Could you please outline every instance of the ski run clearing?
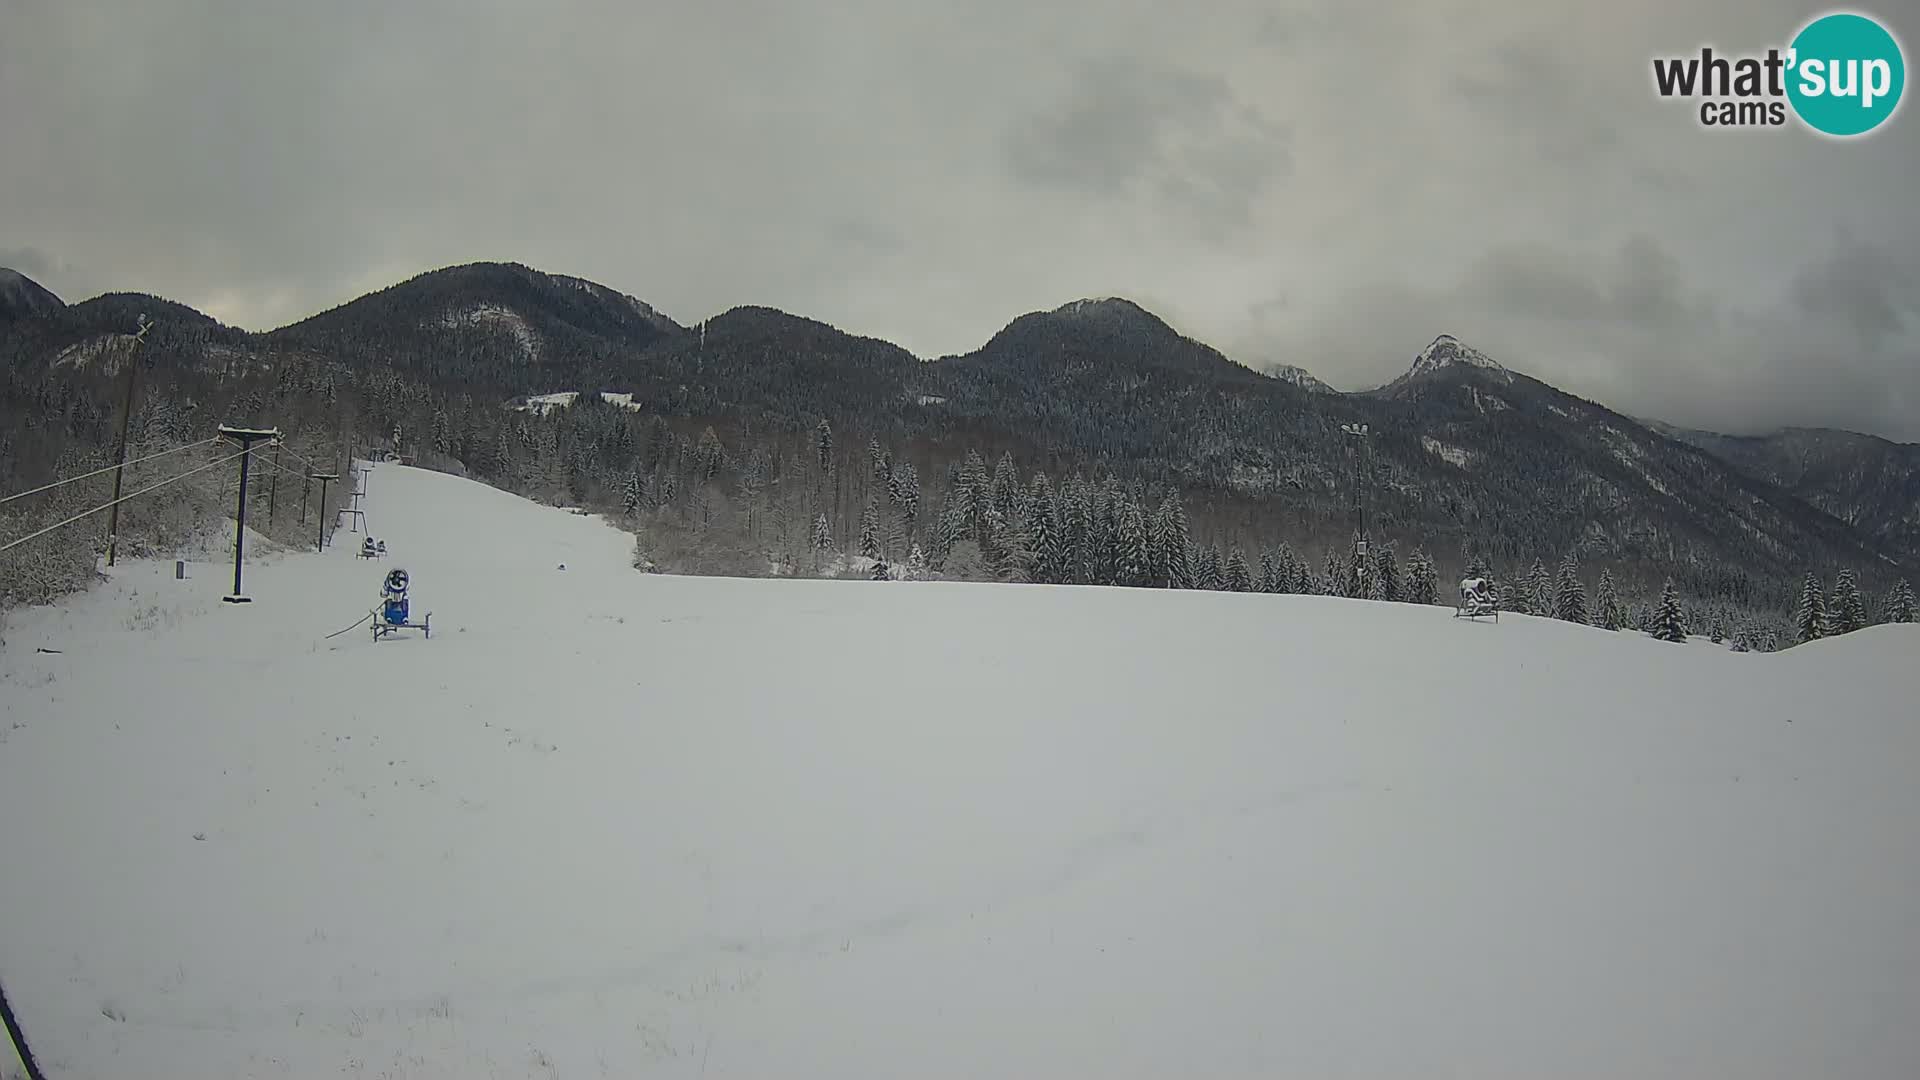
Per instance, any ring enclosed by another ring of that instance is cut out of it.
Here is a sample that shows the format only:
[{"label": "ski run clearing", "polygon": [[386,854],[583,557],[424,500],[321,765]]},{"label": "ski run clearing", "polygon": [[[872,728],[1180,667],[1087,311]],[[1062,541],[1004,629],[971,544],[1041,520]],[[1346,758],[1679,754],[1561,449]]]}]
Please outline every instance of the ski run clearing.
[{"label": "ski run clearing", "polygon": [[[328,553],[276,555],[246,568],[247,605],[227,605],[228,564],[129,564],[67,606],[15,613],[0,662],[0,977],[48,1077],[95,1080],[248,1077],[1019,1077],[1906,1078],[1920,1075],[1920,626],[1885,626],[1767,656],[1509,615],[1494,624],[1452,619],[1450,610],[1312,597],[1037,586],[684,578],[636,573],[626,533],[456,478],[385,464],[368,476],[367,521],[390,558],[356,560],[360,536],[342,531]],[[431,610],[433,634],[326,636],[369,611],[389,567],[409,570],[415,619]]]}]

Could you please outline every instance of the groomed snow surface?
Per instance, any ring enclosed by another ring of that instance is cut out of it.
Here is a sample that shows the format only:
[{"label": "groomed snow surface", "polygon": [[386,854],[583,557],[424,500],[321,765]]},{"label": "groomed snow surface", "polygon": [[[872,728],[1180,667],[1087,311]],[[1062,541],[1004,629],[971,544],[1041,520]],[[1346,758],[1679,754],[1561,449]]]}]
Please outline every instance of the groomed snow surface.
[{"label": "groomed snow surface", "polygon": [[[1916,627],[1885,627],[1766,656],[1514,616],[1475,625],[1442,610],[1308,597],[955,584],[696,579],[637,574],[623,533],[458,479],[386,464],[369,476],[368,521],[392,557],[370,565],[344,531],[327,555],[289,554],[247,569],[248,606],[223,605],[227,567],[131,564],[63,609],[16,614],[0,665],[0,974],[48,1075],[92,1080],[241,1077],[1041,1077],[1902,1078],[1920,1075],[1920,721]],[[373,643],[366,627],[323,641],[367,611],[390,566],[406,567],[435,631]]]}]

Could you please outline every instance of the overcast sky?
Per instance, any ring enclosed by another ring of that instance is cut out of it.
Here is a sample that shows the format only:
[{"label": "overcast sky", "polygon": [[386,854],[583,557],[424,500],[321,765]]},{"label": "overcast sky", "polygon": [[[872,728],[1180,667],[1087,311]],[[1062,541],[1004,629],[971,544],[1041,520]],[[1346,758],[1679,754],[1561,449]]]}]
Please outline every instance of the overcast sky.
[{"label": "overcast sky", "polygon": [[[1255,3],[1238,0],[983,0],[486,2],[482,0],[0,0],[0,259],[74,301],[109,289],[157,292],[249,329],[272,328],[439,265],[501,259],[597,279],[689,323],[745,302],[772,305],[895,342],[926,358],[974,349],[1015,315],[1087,296],[1126,295],[1246,364],[1297,363],[1344,390],[1385,382],[1437,333],[1452,333],[1516,368],[1634,414],[1740,432],[1786,423],[1843,426],[1920,442],[1920,116],[1911,104],[1866,140],[1830,141],[1798,129],[1704,132],[1691,106],[1652,94],[1651,57],[1782,45],[1819,8],[1775,0]],[[1920,0],[1879,0],[1875,12],[1916,52]]]}]

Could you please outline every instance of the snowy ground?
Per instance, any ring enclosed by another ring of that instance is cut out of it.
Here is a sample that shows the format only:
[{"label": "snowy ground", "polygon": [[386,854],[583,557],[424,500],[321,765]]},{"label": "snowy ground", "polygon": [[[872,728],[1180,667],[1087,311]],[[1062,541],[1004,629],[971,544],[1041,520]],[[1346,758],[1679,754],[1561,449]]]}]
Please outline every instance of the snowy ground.
[{"label": "snowy ground", "polygon": [[[1473,625],[1440,610],[1305,597],[950,584],[685,579],[634,573],[629,539],[593,519],[540,508],[470,482],[386,464],[369,479],[368,520],[394,557],[369,566],[344,532],[327,556],[285,555],[248,570],[249,606],[225,606],[226,567],[134,564],[66,608],[15,616],[0,669],[0,974],[51,1077],[1057,1077],[1890,1078],[1920,1075],[1920,725],[1917,627],[1885,627],[1775,655],[1741,654],[1515,616]],[[365,628],[323,641],[368,610],[389,564],[408,568],[434,636],[371,643]]]}]

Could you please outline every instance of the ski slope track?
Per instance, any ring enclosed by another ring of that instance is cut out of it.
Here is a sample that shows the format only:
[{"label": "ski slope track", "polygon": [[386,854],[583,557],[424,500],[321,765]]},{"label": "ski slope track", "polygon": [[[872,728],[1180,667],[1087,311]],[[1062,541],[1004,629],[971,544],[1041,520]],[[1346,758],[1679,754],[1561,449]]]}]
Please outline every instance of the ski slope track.
[{"label": "ski slope track", "polygon": [[[1306,597],[1058,587],[679,578],[636,573],[625,533],[456,478],[383,464],[368,478],[368,524],[392,557],[369,564],[346,531],[327,554],[285,554],[247,568],[248,605],[224,605],[228,566],[131,563],[67,606],[15,614],[0,667],[0,976],[50,1077],[1044,1077],[1899,1078],[1920,1075],[1919,627],[1882,627],[1768,656],[1519,617],[1469,624],[1440,609]],[[392,565],[411,572],[415,613],[433,611],[433,637],[325,636],[366,613]]]}]

